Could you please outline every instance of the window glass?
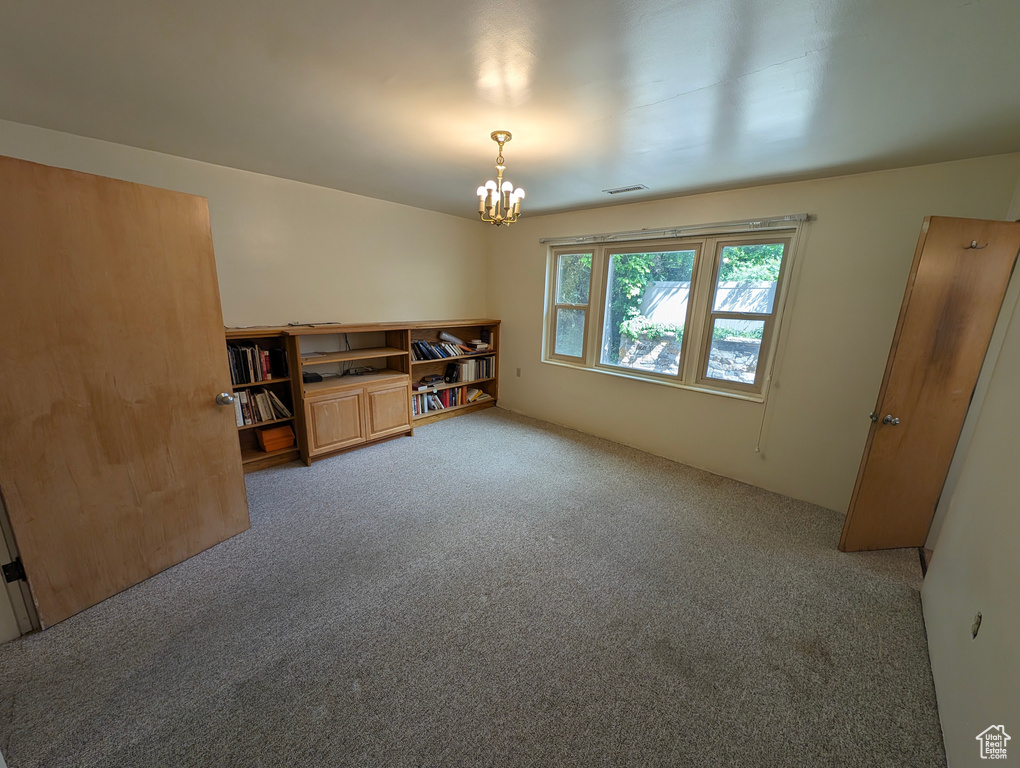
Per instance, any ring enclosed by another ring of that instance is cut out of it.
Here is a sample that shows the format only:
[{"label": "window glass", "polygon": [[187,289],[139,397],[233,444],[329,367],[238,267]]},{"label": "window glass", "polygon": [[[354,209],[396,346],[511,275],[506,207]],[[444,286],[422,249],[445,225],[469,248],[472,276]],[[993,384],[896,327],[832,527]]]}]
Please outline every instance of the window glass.
[{"label": "window glass", "polygon": [[590,254],[565,254],[559,256],[557,275],[557,283],[556,304],[587,304],[589,300],[589,293],[592,258]]},{"label": "window glass", "polygon": [[631,240],[613,238],[586,246],[571,242],[549,252],[543,343],[543,360],[627,377],[761,401],[768,391],[762,367],[771,366],[779,331],[781,302],[789,272],[788,259],[796,231],[793,226],[766,232],[748,230],[681,237],[679,231],[661,239]]},{"label": "window glass", "polygon": [[713,324],[707,367],[707,377],[745,384],[754,385],[756,377],[761,344],[765,326],[765,320],[716,319]]},{"label": "window glass", "polygon": [[556,323],[555,346],[554,350],[556,354],[574,357],[581,357],[583,353],[585,319],[586,311],[581,309],[557,308],[556,313]]},{"label": "window glass", "polygon": [[663,374],[677,375],[679,371],[682,341],[688,310],[695,254],[693,250],[621,254],[613,254],[609,258],[605,311],[601,350],[601,363]]},{"label": "window glass", "polygon": [[784,250],[784,243],[724,246],[721,250],[720,262],[713,306],[714,312],[730,312],[768,314],[772,312]]}]

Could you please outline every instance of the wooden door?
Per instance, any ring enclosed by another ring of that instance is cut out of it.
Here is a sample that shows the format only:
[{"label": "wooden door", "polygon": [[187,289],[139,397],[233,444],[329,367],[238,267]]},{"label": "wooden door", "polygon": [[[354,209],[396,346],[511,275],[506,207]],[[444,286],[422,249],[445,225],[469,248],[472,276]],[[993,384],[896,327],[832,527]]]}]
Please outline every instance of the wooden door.
[{"label": "wooden door", "polygon": [[404,432],[410,429],[409,397],[408,384],[400,384],[376,387],[366,390],[368,431],[367,438],[374,439]]},{"label": "wooden door", "polygon": [[0,368],[0,485],[42,626],[48,626],[246,529],[249,523],[233,409],[215,404],[217,393],[231,391],[206,199],[0,157],[0,318],[5,329],[4,364]]},{"label": "wooden door", "polygon": [[930,217],[924,221],[865,450],[839,545],[843,551],[922,546],[925,541],[1020,246],[1020,223]]},{"label": "wooden door", "polygon": [[309,432],[309,455],[313,456],[358,444],[366,440],[363,412],[363,390],[360,388],[306,401],[305,417]]}]

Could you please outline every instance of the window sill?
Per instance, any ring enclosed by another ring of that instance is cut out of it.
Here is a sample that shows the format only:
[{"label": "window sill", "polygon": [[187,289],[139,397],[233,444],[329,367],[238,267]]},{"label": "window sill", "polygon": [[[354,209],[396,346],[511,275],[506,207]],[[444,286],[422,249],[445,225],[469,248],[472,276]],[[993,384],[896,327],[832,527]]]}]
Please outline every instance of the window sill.
[{"label": "window sill", "polygon": [[542,358],[542,363],[587,372],[600,374],[684,390],[750,402],[759,403],[765,403],[767,393],[750,393],[736,392],[704,386],[686,384],[662,379],[657,377],[643,376],[638,373],[606,369],[602,367],[590,367],[558,360]]}]

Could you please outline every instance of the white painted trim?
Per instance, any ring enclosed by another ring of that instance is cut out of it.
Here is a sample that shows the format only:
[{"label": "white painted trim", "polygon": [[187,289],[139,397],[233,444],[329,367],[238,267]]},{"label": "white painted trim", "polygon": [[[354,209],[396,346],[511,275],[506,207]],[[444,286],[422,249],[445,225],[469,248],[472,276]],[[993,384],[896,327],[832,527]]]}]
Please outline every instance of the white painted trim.
[{"label": "white painted trim", "polygon": [[560,237],[540,238],[538,243],[549,246],[571,246],[601,244],[620,242],[638,242],[643,240],[681,238],[698,235],[751,234],[759,232],[780,231],[786,229],[792,229],[811,219],[811,214],[800,213],[754,219],[704,224],[677,226],[673,227]]}]

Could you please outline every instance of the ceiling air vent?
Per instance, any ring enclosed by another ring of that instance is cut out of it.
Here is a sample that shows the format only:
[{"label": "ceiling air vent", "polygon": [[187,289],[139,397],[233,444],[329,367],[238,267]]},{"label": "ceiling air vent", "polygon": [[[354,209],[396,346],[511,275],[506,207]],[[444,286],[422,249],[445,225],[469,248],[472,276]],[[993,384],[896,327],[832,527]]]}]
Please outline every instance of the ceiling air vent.
[{"label": "ceiling air vent", "polygon": [[616,188],[602,190],[605,194],[614,195],[635,192],[641,190],[646,190],[649,188],[641,183],[637,185],[633,185]]}]

